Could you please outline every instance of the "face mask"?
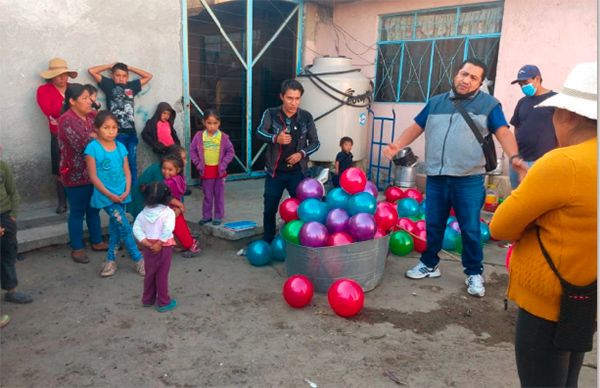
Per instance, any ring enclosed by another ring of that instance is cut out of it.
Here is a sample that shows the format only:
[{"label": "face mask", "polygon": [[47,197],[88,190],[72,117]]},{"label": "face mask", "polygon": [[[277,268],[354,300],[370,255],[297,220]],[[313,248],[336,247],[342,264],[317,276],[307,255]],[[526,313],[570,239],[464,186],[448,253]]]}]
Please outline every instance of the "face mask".
[{"label": "face mask", "polygon": [[535,95],[537,89],[533,86],[534,85],[530,83],[522,86],[521,85],[522,91],[525,95],[526,96],[530,97]]}]

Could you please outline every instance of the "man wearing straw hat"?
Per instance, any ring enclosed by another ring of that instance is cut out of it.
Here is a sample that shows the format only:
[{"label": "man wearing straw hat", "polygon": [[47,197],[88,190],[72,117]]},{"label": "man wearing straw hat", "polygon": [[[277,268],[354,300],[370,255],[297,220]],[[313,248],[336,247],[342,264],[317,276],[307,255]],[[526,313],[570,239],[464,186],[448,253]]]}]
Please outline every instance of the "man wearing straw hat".
[{"label": "man wearing straw hat", "polygon": [[52,173],[55,177],[56,190],[58,202],[56,212],[60,214],[66,212],[67,208],[66,196],[64,188],[59,178],[59,161],[60,155],[57,137],[58,127],[58,119],[61,113],[69,78],[76,78],[78,74],[76,71],[69,69],[66,61],[61,58],[54,58],[49,61],[48,70],[42,71],[39,75],[47,81],[37,89],[36,98],[38,105],[48,121],[51,138],[50,146],[51,150],[51,159]]}]

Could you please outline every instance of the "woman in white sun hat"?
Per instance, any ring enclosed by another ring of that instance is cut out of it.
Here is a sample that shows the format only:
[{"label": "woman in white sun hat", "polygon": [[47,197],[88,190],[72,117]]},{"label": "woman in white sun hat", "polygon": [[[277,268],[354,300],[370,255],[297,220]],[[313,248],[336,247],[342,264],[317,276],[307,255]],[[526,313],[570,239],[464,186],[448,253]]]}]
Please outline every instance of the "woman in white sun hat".
[{"label": "woman in white sun hat", "polygon": [[66,61],[60,58],[54,58],[49,61],[48,70],[40,72],[40,76],[47,81],[37,89],[36,98],[38,105],[48,121],[51,138],[50,146],[51,150],[51,157],[52,175],[54,175],[56,180],[56,189],[58,202],[56,212],[60,214],[66,212],[67,206],[65,191],[59,179],[59,159],[60,155],[57,138],[58,124],[58,119],[61,113],[65,97],[65,93],[68,85],[68,78],[76,78],[78,74],[76,71],[69,69]]},{"label": "woman in white sun hat", "polygon": [[[544,101],[539,106],[555,107],[553,121],[559,147],[540,158],[530,170],[521,184],[496,211],[490,225],[492,236],[497,239],[516,241],[509,267],[510,279],[507,296],[519,306],[516,328],[515,349],[518,373],[522,386],[576,386],[585,351],[590,350],[596,323],[595,284],[597,273],[597,63],[583,63],[577,65],[570,73],[560,92]],[[558,275],[571,285],[584,286],[593,284],[593,292],[576,298],[576,309],[567,311],[566,306],[574,307],[561,300],[561,295],[566,295]],[[551,269],[550,262],[556,267]]]}]

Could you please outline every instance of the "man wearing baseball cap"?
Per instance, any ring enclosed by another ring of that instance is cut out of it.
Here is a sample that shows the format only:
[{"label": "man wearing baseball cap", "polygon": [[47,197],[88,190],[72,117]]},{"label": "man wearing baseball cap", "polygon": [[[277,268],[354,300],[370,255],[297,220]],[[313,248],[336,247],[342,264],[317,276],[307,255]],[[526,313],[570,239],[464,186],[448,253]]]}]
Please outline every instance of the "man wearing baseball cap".
[{"label": "man wearing baseball cap", "polygon": [[[542,77],[539,68],[534,65],[525,65],[519,69],[516,79],[510,84],[519,84],[524,95],[518,102],[510,123],[515,129],[515,135],[517,142],[519,154],[514,156],[522,158],[529,167],[538,159],[547,152],[555,148],[557,143],[554,127],[552,121],[554,109],[550,107],[535,110],[534,107],[557,93],[542,86]],[[510,168],[511,185],[514,190],[519,184],[518,175]]]}]

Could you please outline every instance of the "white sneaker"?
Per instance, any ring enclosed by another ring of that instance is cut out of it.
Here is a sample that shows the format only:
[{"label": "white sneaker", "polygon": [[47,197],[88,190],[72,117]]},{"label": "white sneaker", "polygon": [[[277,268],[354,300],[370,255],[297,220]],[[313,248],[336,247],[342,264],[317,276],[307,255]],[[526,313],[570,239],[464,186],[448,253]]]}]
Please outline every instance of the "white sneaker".
[{"label": "white sneaker", "polygon": [[468,286],[467,290],[468,294],[475,296],[482,297],[485,295],[484,278],[480,275],[469,275],[464,283]]},{"label": "white sneaker", "polygon": [[417,265],[405,273],[405,276],[412,279],[421,279],[429,277],[434,278],[440,277],[441,273],[437,266],[434,268],[430,268],[428,267],[420,261],[419,261]]}]

